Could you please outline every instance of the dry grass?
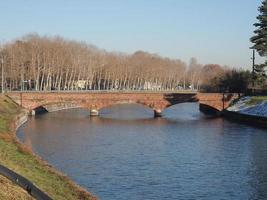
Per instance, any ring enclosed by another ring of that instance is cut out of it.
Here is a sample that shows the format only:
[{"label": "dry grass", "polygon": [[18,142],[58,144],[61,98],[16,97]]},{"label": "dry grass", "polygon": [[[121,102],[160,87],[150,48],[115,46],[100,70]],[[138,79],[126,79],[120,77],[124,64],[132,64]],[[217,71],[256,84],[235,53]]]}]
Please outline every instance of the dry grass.
[{"label": "dry grass", "polygon": [[0,199],[3,200],[31,200],[33,199],[28,193],[18,186],[16,185],[12,182],[6,178],[2,176],[0,176],[0,187],[1,185],[0,192]]},{"label": "dry grass", "polygon": [[[13,102],[9,99],[3,96],[0,96],[0,159],[0,163],[28,179],[54,199],[63,200],[88,200],[97,199],[88,192],[74,183],[67,177],[60,173],[54,169],[47,163],[33,154],[30,149],[23,145],[18,142],[16,138],[14,127],[14,120],[21,111],[19,107]],[[0,199],[11,199],[14,197],[8,197],[5,189],[7,186],[6,182],[3,182],[0,186]],[[14,194],[15,197],[20,194]],[[13,199],[19,199],[18,197]]]}]

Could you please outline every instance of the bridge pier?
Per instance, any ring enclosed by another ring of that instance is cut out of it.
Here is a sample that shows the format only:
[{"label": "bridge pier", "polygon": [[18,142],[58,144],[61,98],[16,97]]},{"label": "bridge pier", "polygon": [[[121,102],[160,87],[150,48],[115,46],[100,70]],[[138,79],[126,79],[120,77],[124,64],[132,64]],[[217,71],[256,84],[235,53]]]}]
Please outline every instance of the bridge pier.
[{"label": "bridge pier", "polygon": [[30,111],[30,115],[35,116],[36,115],[36,111],[34,109]]},{"label": "bridge pier", "polygon": [[90,112],[90,116],[98,116],[99,115],[99,111],[95,109],[91,109]]},{"label": "bridge pier", "polygon": [[154,110],[154,118],[162,117],[162,111],[160,110]]}]

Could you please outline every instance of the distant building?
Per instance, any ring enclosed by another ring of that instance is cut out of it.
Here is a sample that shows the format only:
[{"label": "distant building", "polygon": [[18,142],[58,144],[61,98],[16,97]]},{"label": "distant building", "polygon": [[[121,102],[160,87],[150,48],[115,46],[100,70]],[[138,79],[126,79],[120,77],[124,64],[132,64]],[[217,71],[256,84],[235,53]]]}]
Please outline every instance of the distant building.
[{"label": "distant building", "polygon": [[77,88],[82,90],[86,88],[86,80],[78,80],[75,85],[76,87]]},{"label": "distant building", "polygon": [[161,85],[153,82],[145,81],[143,88],[145,90],[160,90],[161,89]]}]

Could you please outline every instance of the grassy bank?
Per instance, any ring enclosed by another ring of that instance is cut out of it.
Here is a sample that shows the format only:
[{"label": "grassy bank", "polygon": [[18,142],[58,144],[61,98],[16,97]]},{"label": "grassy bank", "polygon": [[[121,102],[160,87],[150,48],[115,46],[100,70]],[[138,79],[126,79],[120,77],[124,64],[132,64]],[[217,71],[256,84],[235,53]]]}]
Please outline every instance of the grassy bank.
[{"label": "grassy bank", "polygon": [[28,193],[18,186],[16,185],[12,182],[6,178],[2,176],[0,176],[0,186],[1,184],[0,193],[0,199],[3,200],[8,199],[13,200],[33,200],[33,199]]},{"label": "grassy bank", "polygon": [[[0,163],[28,179],[54,199],[63,200],[70,199],[77,200],[82,199],[86,200],[95,199],[92,195],[85,190],[75,184],[65,176],[61,174],[56,171],[50,166],[45,162],[33,155],[31,151],[26,147],[18,142],[16,138],[14,122],[18,114],[23,112],[16,104],[6,97],[0,95]],[[6,181],[2,181],[0,189],[0,199],[5,199],[1,197],[6,197],[6,191],[4,186],[8,186]],[[28,197],[21,193],[25,192],[18,189],[18,197],[22,194],[22,198],[14,198],[17,199],[27,199]]]}]

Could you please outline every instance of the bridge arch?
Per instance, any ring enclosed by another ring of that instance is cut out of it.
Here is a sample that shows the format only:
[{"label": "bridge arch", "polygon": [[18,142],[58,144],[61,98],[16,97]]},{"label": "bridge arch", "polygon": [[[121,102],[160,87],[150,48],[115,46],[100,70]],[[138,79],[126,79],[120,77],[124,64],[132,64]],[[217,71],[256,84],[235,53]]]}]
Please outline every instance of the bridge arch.
[{"label": "bridge arch", "polygon": [[197,100],[195,101],[191,101],[177,102],[166,106],[163,110],[165,110],[178,105],[181,104],[185,104],[190,103],[190,104],[194,103],[198,103],[199,105],[199,101]]},{"label": "bridge arch", "polygon": [[39,106],[31,110],[31,115],[33,115],[45,113],[50,112],[43,106]]},{"label": "bridge arch", "polygon": [[90,115],[93,116],[98,116],[100,111],[103,109],[117,105],[129,104],[133,104],[140,105],[144,107],[148,108],[154,111],[154,115],[155,117],[159,117],[161,116],[161,112],[163,111],[165,107],[163,108],[158,108],[156,104],[153,102],[148,102],[136,100],[133,100],[121,101],[120,100],[118,101],[105,102],[103,103],[99,102],[99,103],[91,105],[90,108]]}]

